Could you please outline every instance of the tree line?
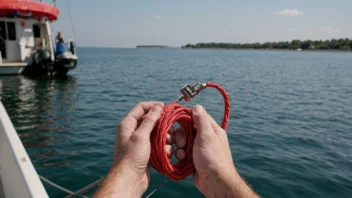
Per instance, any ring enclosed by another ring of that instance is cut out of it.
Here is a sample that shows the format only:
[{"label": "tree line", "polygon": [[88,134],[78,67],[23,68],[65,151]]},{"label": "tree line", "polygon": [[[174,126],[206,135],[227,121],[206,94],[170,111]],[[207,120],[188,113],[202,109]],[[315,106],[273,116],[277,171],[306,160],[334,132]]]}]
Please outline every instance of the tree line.
[{"label": "tree line", "polygon": [[290,42],[277,42],[255,43],[214,43],[216,42],[207,43],[187,44],[181,48],[209,48],[232,49],[270,49],[291,50],[295,50],[299,49],[306,50],[333,50],[348,51],[352,50],[352,40],[347,38],[344,39],[319,40],[314,41],[310,40],[303,40],[305,41],[297,40],[293,40]]}]

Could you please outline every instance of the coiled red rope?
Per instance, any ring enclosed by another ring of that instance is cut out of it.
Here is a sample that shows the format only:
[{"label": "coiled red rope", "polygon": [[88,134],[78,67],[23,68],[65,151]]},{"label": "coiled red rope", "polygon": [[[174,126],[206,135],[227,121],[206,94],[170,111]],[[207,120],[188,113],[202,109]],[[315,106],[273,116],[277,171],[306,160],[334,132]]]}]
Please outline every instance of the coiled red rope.
[{"label": "coiled red rope", "polygon": [[[192,119],[192,109],[183,106],[174,102],[168,105],[163,108],[163,113],[157,125],[151,134],[151,153],[150,162],[153,168],[159,172],[166,175],[170,179],[176,181],[184,179],[193,173],[195,169],[193,162],[192,151],[193,145],[197,130]],[[186,156],[183,160],[179,160],[176,164],[172,164],[168,158],[167,154],[164,148],[166,144],[166,137],[169,130],[174,122],[177,122],[183,129],[187,142],[185,149]],[[223,119],[221,126],[225,131],[227,129],[230,112],[230,100],[225,90],[219,85],[207,82],[209,83],[206,83],[207,87],[212,87],[217,89],[222,95],[224,99],[224,107],[225,107]]]}]

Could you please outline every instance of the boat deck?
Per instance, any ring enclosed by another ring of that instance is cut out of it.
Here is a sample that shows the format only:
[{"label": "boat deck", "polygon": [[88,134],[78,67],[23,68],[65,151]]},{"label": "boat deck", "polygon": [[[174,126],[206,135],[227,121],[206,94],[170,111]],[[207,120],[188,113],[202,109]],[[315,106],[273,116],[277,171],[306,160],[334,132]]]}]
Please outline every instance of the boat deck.
[{"label": "boat deck", "polygon": [[11,67],[18,66],[22,67],[28,65],[26,62],[14,62],[2,61],[4,62],[0,63],[0,67]]},{"label": "boat deck", "polygon": [[10,67],[15,66],[25,66],[29,63],[17,61],[9,61],[6,59],[2,59],[2,63],[0,63],[0,67],[4,66],[7,67],[12,66]]},{"label": "boat deck", "polygon": [[2,62],[0,64],[0,75],[16,75],[21,74],[24,70],[24,69],[28,64],[29,63],[16,61],[15,62],[9,61],[5,59],[2,59]]},{"label": "boat deck", "polygon": [[27,63],[17,62],[15,63],[6,63],[0,64],[0,67],[16,67],[17,66],[22,67],[27,65]]}]

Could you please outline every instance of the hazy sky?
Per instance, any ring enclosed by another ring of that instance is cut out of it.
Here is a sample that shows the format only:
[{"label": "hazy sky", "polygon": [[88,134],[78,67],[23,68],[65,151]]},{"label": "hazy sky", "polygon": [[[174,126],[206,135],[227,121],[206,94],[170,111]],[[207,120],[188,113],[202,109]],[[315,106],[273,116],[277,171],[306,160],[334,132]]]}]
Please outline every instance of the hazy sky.
[{"label": "hazy sky", "polygon": [[[142,44],[160,44],[174,46],[180,46],[188,43],[207,42],[242,42],[288,41],[294,39],[323,39],[352,37],[352,0],[240,0],[211,0],[145,0],[141,1],[131,0],[69,0],[70,6],[77,35],[77,46],[131,47]],[[66,38],[72,38],[73,35],[65,0],[58,0],[57,5],[61,12],[58,21],[53,24],[55,34],[59,29],[63,32]]]}]

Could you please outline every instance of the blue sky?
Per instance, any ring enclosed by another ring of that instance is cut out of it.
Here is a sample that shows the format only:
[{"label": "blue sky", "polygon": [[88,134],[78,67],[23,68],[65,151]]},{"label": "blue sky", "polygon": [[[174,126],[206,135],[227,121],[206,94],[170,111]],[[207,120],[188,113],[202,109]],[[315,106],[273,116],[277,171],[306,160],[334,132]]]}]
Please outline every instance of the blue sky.
[{"label": "blue sky", "polygon": [[[134,47],[141,44],[160,44],[172,46],[180,46],[188,43],[207,42],[241,42],[288,41],[294,39],[324,39],[352,37],[352,0],[242,0],[211,0],[146,0],[142,1],[130,0],[69,0],[77,37],[77,45],[81,46],[114,47]],[[54,31],[62,30],[66,38],[73,38],[73,34],[65,0],[58,0],[57,5],[61,12],[58,21],[53,24]]]}]

